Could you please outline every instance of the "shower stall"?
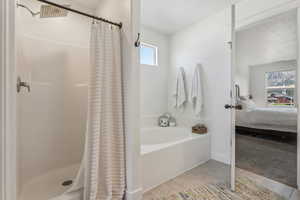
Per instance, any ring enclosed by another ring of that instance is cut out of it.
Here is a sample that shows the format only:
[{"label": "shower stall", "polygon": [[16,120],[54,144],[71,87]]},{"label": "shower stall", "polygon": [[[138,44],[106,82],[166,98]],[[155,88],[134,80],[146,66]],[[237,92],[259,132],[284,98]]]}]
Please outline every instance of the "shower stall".
[{"label": "shower stall", "polygon": [[[69,188],[78,170],[83,155],[87,108],[89,57],[90,19],[64,11],[55,10],[59,12],[57,16],[51,14],[51,7],[43,4],[40,16],[31,14],[27,9],[17,9],[17,74],[23,82],[30,86],[30,90],[23,87],[17,95],[18,137],[18,195],[20,200],[33,200],[50,199],[59,195]],[[25,5],[34,12],[39,12],[42,4],[31,0],[20,0],[19,4]],[[65,4],[73,7],[79,6],[66,0]]]},{"label": "shower stall", "polygon": [[[17,86],[17,142],[18,200],[28,200],[55,199],[71,188],[78,172],[84,152],[85,140],[88,124],[87,122],[88,106],[93,104],[88,103],[88,95],[94,91],[88,92],[88,85],[93,78],[89,76],[90,66],[95,66],[95,72],[97,67],[113,69],[114,81],[118,81],[116,77],[118,67],[115,63],[113,58],[106,58],[106,54],[113,55],[118,51],[117,47],[120,41],[107,36],[112,29],[109,24],[115,25],[117,30],[122,25],[91,15],[97,11],[81,5],[85,1],[59,1],[59,5],[55,5],[55,1],[44,1],[20,0],[17,4],[17,32],[16,36],[17,50],[16,62],[18,79]],[[90,43],[92,44],[93,51],[102,51],[106,53],[98,64],[97,57],[100,53],[93,57],[91,51]],[[112,42],[114,43],[111,49],[98,49],[104,41]],[[99,37],[90,42],[91,26],[93,21],[93,35]],[[115,84],[114,87],[116,95],[122,94]],[[100,72],[99,78],[108,71]],[[103,97],[110,101],[110,95],[108,98],[104,93]],[[93,87],[99,87],[97,81]],[[116,126],[122,131],[123,126]],[[120,142],[115,137],[113,142]],[[114,109],[116,109],[116,104],[112,102]],[[111,81],[105,79],[105,84]],[[96,108],[90,112],[97,112]],[[99,24],[100,20],[106,23]],[[106,112],[113,113],[105,108]],[[61,198],[67,200],[74,198]],[[94,59],[97,64],[92,64]],[[88,130],[94,130],[94,126]],[[100,134],[106,132],[101,130]],[[61,4],[64,8],[59,8]],[[110,73],[108,77],[113,77]],[[111,66],[112,61],[115,65]]]}]

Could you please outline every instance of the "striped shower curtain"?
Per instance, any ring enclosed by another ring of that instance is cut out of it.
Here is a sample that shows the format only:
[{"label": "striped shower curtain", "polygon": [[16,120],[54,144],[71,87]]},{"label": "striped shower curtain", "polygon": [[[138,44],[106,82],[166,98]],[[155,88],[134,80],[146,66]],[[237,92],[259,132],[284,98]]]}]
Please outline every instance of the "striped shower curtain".
[{"label": "striped shower curtain", "polygon": [[105,23],[100,22],[92,24],[91,37],[91,47],[90,51],[91,63],[90,73],[87,129],[86,136],[85,152],[83,162],[79,173],[70,191],[74,191],[79,189],[83,190],[84,200],[117,200],[123,198],[125,191],[125,165],[124,130],[123,107],[122,82],[121,54],[120,41],[120,31],[118,27],[113,27]]}]

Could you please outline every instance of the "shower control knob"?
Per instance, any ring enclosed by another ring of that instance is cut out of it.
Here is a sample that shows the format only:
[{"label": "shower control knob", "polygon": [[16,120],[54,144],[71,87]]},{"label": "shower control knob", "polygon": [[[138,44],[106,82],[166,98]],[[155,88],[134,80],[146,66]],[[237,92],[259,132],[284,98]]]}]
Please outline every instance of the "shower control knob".
[{"label": "shower control knob", "polygon": [[19,93],[20,92],[22,87],[27,88],[27,90],[29,93],[31,89],[29,83],[27,82],[23,82],[19,76],[17,79],[17,92]]}]

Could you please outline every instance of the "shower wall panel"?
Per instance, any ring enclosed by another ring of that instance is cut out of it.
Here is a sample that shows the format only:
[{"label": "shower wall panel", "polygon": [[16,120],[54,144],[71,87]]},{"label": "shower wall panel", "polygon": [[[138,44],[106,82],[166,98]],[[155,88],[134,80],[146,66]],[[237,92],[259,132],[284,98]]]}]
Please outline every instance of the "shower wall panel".
[{"label": "shower wall panel", "polygon": [[[68,17],[62,18],[57,18],[41,19],[38,17],[33,18],[25,9],[18,9],[19,14],[18,18],[17,53],[17,67],[18,75],[25,81],[29,82],[32,91],[27,92],[24,87],[18,95],[18,149],[19,183],[20,187],[35,178],[43,175],[51,171],[74,164],[79,163],[83,154],[87,105],[87,89],[89,62],[90,19],[69,13]],[[39,9],[39,3],[32,1],[23,0],[20,2],[35,10]]]}]

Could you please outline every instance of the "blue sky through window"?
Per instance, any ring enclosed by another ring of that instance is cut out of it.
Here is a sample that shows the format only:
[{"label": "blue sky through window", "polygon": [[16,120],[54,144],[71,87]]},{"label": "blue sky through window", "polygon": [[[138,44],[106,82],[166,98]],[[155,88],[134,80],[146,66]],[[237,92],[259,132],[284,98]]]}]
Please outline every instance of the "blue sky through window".
[{"label": "blue sky through window", "polygon": [[149,46],[146,44],[142,44],[140,50],[140,62],[141,64],[150,65],[157,65],[156,60],[156,48],[149,45]]}]

